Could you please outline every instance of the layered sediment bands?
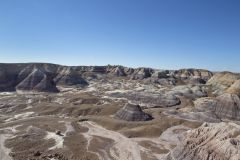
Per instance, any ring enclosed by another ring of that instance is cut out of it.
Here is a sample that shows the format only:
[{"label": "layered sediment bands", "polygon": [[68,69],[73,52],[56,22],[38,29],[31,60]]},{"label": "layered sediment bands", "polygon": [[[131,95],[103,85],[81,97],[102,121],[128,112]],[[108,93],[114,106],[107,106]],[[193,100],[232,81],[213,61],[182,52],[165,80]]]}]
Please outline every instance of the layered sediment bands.
[{"label": "layered sediment bands", "polygon": [[240,126],[236,124],[232,123],[226,123],[222,122],[222,123],[215,124],[205,123],[200,127],[196,129],[187,132],[185,140],[181,143],[164,158],[166,160],[210,160],[208,159],[217,160],[239,160],[240,154]]},{"label": "layered sediment bands", "polygon": [[182,96],[192,98],[204,97],[208,95],[207,94],[203,86],[195,85],[180,85],[175,87],[174,87],[169,91],[171,92],[167,92],[170,94]]},{"label": "layered sediment bands", "polygon": [[215,109],[215,114],[221,118],[225,118],[233,120],[240,120],[240,100],[238,96],[234,94],[230,94],[226,93],[216,98],[217,102],[214,111]]},{"label": "layered sediment bands", "polygon": [[225,94],[219,96],[215,98],[204,98],[198,99],[195,103],[196,108],[202,111],[210,111],[214,113],[218,118],[223,119],[236,120],[240,120],[240,100],[238,96],[234,94],[225,93]]},{"label": "layered sediment bands", "polygon": [[77,85],[83,87],[87,85],[88,85],[87,81],[82,78],[81,74],[71,68],[66,67],[57,75],[58,76],[54,78],[54,82],[55,81],[57,85],[64,85],[68,86]]},{"label": "layered sediment bands", "polygon": [[58,89],[57,89],[55,84],[51,78],[51,77],[47,75],[39,69],[35,68],[34,69],[21,83],[19,83],[16,87],[16,89],[19,91],[28,91],[30,90],[42,92],[58,92]]},{"label": "layered sediment bands", "polygon": [[117,98],[124,98],[131,102],[131,103],[143,105],[149,107],[169,107],[177,105],[181,103],[180,99],[177,97],[173,95],[169,94],[164,94],[158,93],[160,94],[155,93],[141,92],[112,92],[108,94],[110,95],[109,96]]},{"label": "layered sediment bands", "polygon": [[[55,91],[54,87],[60,85],[67,86],[76,85],[81,87],[88,86],[88,80],[97,79],[101,79],[105,77],[125,77],[129,80],[145,80],[142,82],[151,83],[157,83],[163,85],[174,85],[179,82],[184,81],[191,81],[194,83],[203,83],[212,76],[212,73],[208,71],[195,69],[185,70],[172,71],[168,70],[157,70],[149,68],[131,68],[120,66],[110,66],[112,65],[104,66],[63,66],[54,64],[42,63],[18,63],[14,64],[0,64],[0,91],[5,91],[26,90],[44,91],[48,92],[49,91],[43,88],[50,87],[50,91]],[[43,80],[38,87],[34,87],[39,80],[33,77],[39,77]],[[36,70],[43,73],[42,74],[38,73],[32,73]]]},{"label": "layered sediment bands", "polygon": [[125,104],[125,106],[118,111],[117,112],[115,115],[115,117],[122,120],[131,121],[145,121],[150,120],[153,118],[150,115],[142,111],[141,107],[138,105],[131,104],[127,103],[129,104]]}]

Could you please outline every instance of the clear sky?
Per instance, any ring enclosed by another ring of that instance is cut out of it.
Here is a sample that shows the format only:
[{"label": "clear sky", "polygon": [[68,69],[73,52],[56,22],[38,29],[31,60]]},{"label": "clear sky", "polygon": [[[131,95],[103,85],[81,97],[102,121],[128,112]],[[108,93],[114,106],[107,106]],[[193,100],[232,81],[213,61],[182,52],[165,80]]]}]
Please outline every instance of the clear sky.
[{"label": "clear sky", "polygon": [[138,66],[168,69],[189,68],[204,68],[212,70],[228,70],[240,72],[240,0],[0,0],[0,62],[46,62],[69,65],[96,65],[117,64],[134,67]]}]

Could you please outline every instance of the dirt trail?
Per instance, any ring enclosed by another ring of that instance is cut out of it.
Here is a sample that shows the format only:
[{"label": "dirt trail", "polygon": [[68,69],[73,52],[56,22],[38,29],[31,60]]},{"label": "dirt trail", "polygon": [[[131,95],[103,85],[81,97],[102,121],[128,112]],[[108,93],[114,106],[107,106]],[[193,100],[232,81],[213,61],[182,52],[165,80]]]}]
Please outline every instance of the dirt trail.
[{"label": "dirt trail", "polygon": [[2,133],[0,133],[0,160],[12,160],[12,159],[9,155],[9,154],[11,151],[11,149],[5,147],[5,142],[7,139],[12,137],[13,135],[13,134],[17,132],[16,128],[21,125],[17,125],[19,126],[8,127],[0,129],[0,132],[4,132]]},{"label": "dirt trail", "polygon": [[82,122],[81,125],[89,129],[88,132],[84,133],[85,138],[87,138],[88,142],[88,144],[90,144],[93,137],[93,136],[97,136],[110,139],[114,141],[114,143],[108,148],[109,150],[110,156],[114,158],[116,160],[141,160],[140,149],[141,151],[139,144],[134,141],[126,137],[119,133],[112,131],[106,129],[100,126],[93,122]]},{"label": "dirt trail", "polygon": [[[81,122],[80,125],[89,129],[87,133],[83,133],[84,137],[88,140],[88,146],[87,146],[89,149],[90,144],[94,137],[98,137],[107,138],[114,141],[111,145],[109,145],[107,149],[105,147],[105,151],[104,155],[101,155],[98,153],[92,151],[88,151],[98,155],[100,159],[104,159],[105,160],[106,158],[107,157],[113,157],[111,158],[107,158],[109,160],[114,158],[116,160],[139,160],[144,159],[141,157],[141,153],[147,154],[148,155],[154,159],[162,159],[162,157],[166,154],[154,153],[150,148],[146,148],[140,145],[141,142],[151,142],[154,147],[164,150],[168,150],[172,149],[172,147],[178,144],[183,135],[183,133],[190,129],[190,128],[181,125],[168,128],[160,137],[152,138],[128,138],[121,134],[120,133],[109,130],[106,129],[93,122],[87,121],[85,122]],[[103,156],[107,154],[108,156]]]}]

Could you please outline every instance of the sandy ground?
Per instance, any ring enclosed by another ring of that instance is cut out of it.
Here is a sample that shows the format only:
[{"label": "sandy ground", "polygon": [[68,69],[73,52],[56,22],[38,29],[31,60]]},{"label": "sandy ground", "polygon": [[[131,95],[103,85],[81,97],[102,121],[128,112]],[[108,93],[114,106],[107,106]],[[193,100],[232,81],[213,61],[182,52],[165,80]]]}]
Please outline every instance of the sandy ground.
[{"label": "sandy ground", "polygon": [[113,145],[109,148],[110,156],[114,158],[116,160],[141,160],[140,149],[139,145],[136,142],[129,139],[119,133],[112,131],[106,129],[100,126],[93,122],[83,122],[80,124],[84,127],[88,128],[88,132],[84,133],[84,137],[88,140],[88,144],[90,144],[93,137],[93,136],[97,136],[110,139],[114,141]]},{"label": "sandy ground", "polygon": [[[114,84],[106,83],[98,86],[99,83],[95,83],[84,90],[80,90],[68,88],[62,88],[62,92],[55,94],[23,94],[12,93],[0,94],[0,160],[23,160],[27,159],[42,160],[99,160],[156,160],[160,159],[176,146],[182,136],[189,128],[182,125],[185,121],[168,117],[162,113],[170,108],[162,109],[145,109],[144,111],[150,113],[155,118],[151,121],[145,122],[128,122],[113,118],[114,114],[125,105],[127,99],[123,98],[118,100],[108,97],[106,93],[117,92],[123,92],[132,89],[140,91],[149,90],[147,86],[137,83],[129,83],[117,82]],[[18,131],[14,130],[14,126],[22,124]],[[173,110],[180,106],[172,107]],[[84,119],[87,121],[80,121]]]},{"label": "sandy ground", "polygon": [[59,135],[54,132],[47,132],[47,134],[45,138],[46,140],[53,139],[54,139],[55,143],[55,145],[49,148],[49,150],[58,149],[58,148],[62,148],[65,146],[63,145],[64,139],[67,135],[67,133],[74,131],[74,129],[71,124],[70,122],[62,122],[65,123],[66,130],[63,134],[62,132],[61,135]]},{"label": "sandy ground", "polygon": [[189,128],[181,125],[177,126],[174,126],[168,129],[164,132],[162,134],[160,137],[152,138],[128,138],[123,135],[119,133],[114,131],[108,130],[93,122],[88,121],[84,122],[81,122],[80,125],[89,129],[86,133],[83,133],[84,137],[88,140],[88,151],[92,140],[96,137],[100,137],[112,140],[113,142],[106,148],[105,149],[105,153],[103,154],[100,152],[96,153],[100,159],[104,159],[127,160],[141,160],[146,159],[146,158],[142,158],[142,153],[143,153],[149,156],[148,158],[151,159],[160,159],[166,154],[160,154],[162,153],[159,151],[155,152],[147,147],[149,146],[140,145],[144,143],[163,151],[166,151],[171,149],[179,143],[182,137],[183,136],[181,135],[191,128]]},{"label": "sandy ground", "polygon": [[0,159],[3,160],[12,160],[12,159],[9,155],[9,154],[11,151],[12,150],[6,147],[5,146],[5,142],[8,138],[12,138],[14,133],[18,132],[17,131],[16,128],[20,126],[18,125],[19,126],[8,127],[1,129],[0,130]]},{"label": "sandy ground", "polygon": [[11,136],[8,134],[0,134],[0,159],[3,160],[11,160],[11,156],[10,158],[9,153],[12,151],[10,149],[6,148],[4,144],[5,144],[5,140],[9,138]]}]

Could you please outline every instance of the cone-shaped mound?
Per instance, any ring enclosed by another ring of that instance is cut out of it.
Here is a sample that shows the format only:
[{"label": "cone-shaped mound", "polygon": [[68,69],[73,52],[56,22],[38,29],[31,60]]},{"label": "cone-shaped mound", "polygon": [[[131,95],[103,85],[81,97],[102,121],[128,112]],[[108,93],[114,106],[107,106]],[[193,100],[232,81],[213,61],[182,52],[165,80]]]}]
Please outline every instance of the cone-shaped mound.
[{"label": "cone-shaped mound", "polygon": [[115,117],[122,120],[131,121],[145,121],[150,120],[153,118],[150,115],[142,111],[141,107],[138,105],[131,104],[127,103],[124,107],[119,110],[115,115]]}]

